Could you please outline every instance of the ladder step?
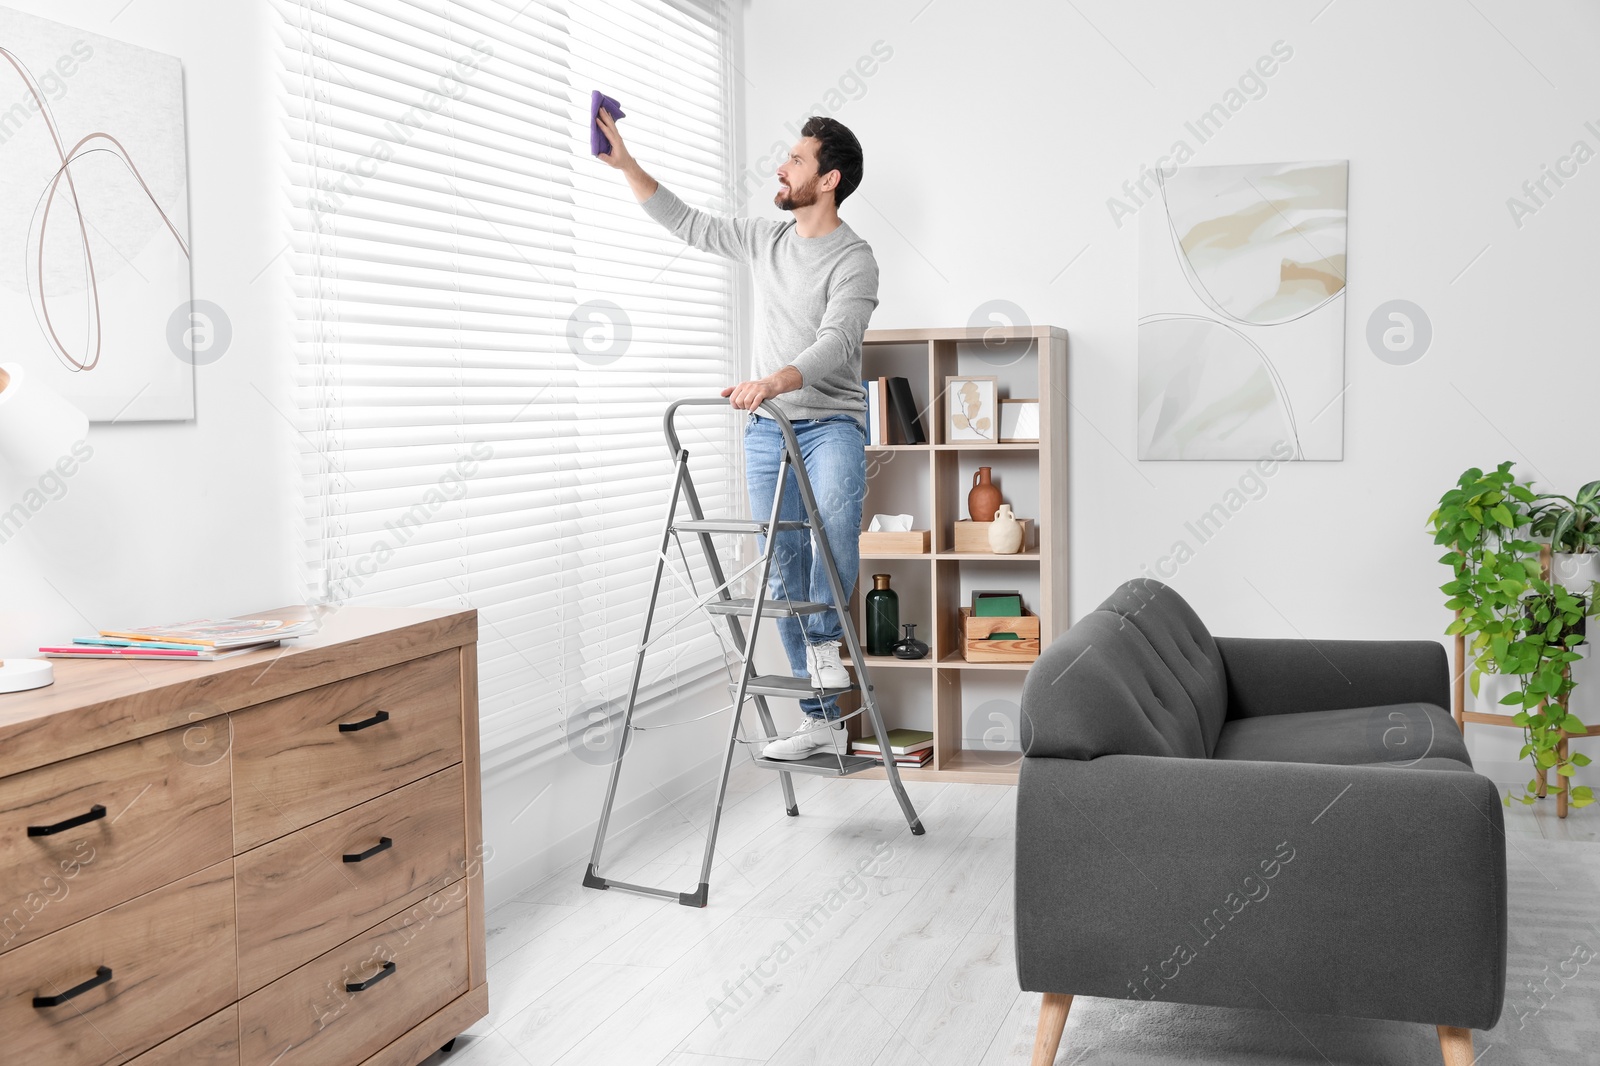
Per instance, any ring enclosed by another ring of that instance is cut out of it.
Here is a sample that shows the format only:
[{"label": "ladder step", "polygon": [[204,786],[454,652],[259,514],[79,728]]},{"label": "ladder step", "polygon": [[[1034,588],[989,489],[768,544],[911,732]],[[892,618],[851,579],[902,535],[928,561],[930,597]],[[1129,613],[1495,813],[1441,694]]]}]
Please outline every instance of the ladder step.
[{"label": "ladder step", "polygon": [[758,757],[753,760],[757,766],[773,770],[806,773],[823,776],[846,776],[883,765],[877,758],[850,755],[840,756],[825,752],[817,752],[801,760],[780,760]]},{"label": "ladder step", "polygon": [[[808,601],[789,601],[764,599],[761,611],[762,617],[791,617],[819,613],[829,609],[826,604]],[[706,609],[709,613],[716,615],[749,615],[753,605],[753,599],[746,597],[717,601],[707,604]]]},{"label": "ladder step", "polygon": [[[768,530],[769,523],[765,521],[742,519],[689,519],[673,522],[673,529],[678,532],[709,533],[765,534]],[[779,531],[801,530],[810,528],[808,522],[803,520],[786,520],[776,523]]]},{"label": "ladder step", "polygon": [[[785,675],[752,675],[746,689],[747,695],[752,695],[799,699],[835,696],[854,690],[855,685],[819,689],[813,686],[809,679]],[[728,686],[736,691],[737,685],[736,681]]]}]

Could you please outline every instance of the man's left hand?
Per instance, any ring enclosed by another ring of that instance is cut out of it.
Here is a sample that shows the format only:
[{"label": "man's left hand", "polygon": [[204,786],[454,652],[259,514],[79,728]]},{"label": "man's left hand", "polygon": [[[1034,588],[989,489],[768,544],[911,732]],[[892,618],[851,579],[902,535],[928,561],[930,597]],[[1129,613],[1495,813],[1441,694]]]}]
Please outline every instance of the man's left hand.
[{"label": "man's left hand", "polygon": [[735,409],[754,411],[764,402],[784,393],[800,388],[804,384],[801,375],[792,367],[785,367],[774,374],[764,378],[744,382],[723,390],[721,395],[729,400]]}]

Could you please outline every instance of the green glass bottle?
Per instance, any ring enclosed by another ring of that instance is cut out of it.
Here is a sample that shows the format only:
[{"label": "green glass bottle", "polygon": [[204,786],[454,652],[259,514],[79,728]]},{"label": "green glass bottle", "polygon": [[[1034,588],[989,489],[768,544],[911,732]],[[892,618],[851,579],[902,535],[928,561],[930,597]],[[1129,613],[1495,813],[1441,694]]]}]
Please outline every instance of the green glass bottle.
[{"label": "green glass bottle", "polygon": [[899,626],[898,595],[889,587],[890,575],[877,573],[873,576],[874,588],[865,595],[866,635],[866,654],[886,656],[892,654],[892,649],[898,638]]}]

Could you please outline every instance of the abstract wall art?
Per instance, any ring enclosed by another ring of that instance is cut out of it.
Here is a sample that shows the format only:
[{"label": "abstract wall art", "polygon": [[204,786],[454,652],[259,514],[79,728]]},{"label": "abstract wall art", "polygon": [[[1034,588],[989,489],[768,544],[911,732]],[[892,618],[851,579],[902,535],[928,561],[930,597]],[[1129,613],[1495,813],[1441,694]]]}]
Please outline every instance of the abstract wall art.
[{"label": "abstract wall art", "polygon": [[185,337],[191,296],[188,202],[182,70],[178,59],[40,18],[0,8],[0,321],[6,325],[0,352],[41,375],[41,380],[98,422],[194,418],[194,368],[191,356],[172,339]]},{"label": "abstract wall art", "polygon": [[1343,452],[1344,328],[1348,161],[1186,167],[1161,180],[1161,197],[1141,211],[1138,346],[1138,457],[1147,460],[1253,460],[1290,454],[1297,460],[1340,460]]}]

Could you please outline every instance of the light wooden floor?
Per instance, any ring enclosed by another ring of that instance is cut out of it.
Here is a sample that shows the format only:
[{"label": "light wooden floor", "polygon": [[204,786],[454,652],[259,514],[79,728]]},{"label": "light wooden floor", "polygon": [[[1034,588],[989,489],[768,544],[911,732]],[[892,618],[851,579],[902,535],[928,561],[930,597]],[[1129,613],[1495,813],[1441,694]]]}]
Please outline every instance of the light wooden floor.
[{"label": "light wooden floor", "polygon": [[[430,1060],[456,1066],[740,1066],[826,1063],[830,1066],[990,1066],[1027,1063],[1041,997],[1018,992],[1013,956],[1012,841],[1016,790],[1008,786],[912,783],[907,786],[929,833],[911,837],[884,782],[795,777],[801,817],[784,817],[775,775],[747,764],[735,772],[723,821],[709,907],[701,911],[638,895],[582,889],[580,867],[549,881],[488,915],[491,1015],[463,1036],[452,1056]],[[607,876],[689,891],[696,881],[708,798],[699,794],[620,836],[608,852]],[[1600,842],[1600,815],[1593,808],[1559,822],[1549,800],[1506,811],[1510,847],[1524,836]],[[825,911],[798,933],[790,923],[819,903]],[[886,846],[863,880],[852,880],[852,872]]]}]

